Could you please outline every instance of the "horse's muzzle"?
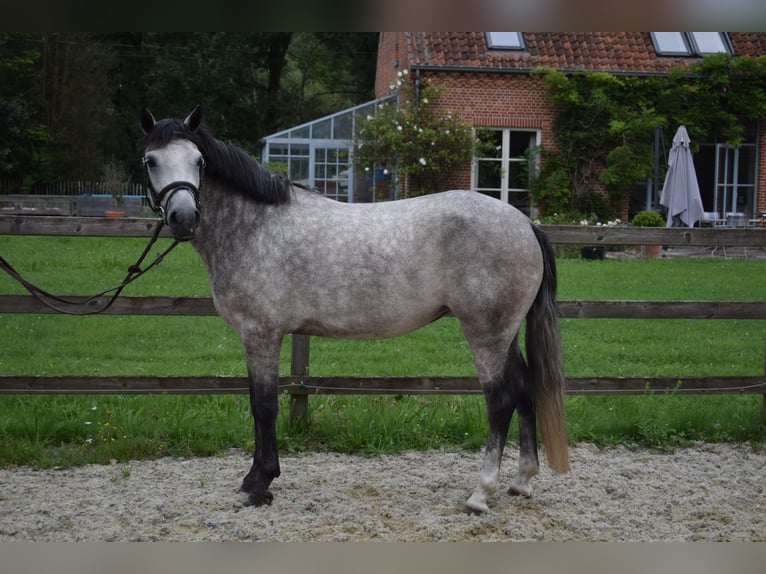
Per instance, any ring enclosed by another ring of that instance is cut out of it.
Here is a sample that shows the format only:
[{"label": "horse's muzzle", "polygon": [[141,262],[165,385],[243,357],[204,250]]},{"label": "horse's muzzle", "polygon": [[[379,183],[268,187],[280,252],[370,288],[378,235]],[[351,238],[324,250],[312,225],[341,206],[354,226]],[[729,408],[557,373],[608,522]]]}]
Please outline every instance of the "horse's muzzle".
[{"label": "horse's muzzle", "polygon": [[167,224],[170,228],[172,234],[175,239],[181,241],[187,241],[193,239],[199,225],[200,219],[200,213],[198,208],[194,207],[192,208],[181,208],[171,210],[167,215]]}]

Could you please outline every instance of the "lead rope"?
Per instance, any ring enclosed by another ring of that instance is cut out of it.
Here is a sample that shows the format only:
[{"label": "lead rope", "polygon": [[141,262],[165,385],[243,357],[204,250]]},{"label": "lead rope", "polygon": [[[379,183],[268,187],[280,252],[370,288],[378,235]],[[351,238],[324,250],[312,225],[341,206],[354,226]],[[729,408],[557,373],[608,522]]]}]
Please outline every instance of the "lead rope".
[{"label": "lead rope", "polygon": [[[46,307],[56,312],[69,315],[92,315],[102,313],[111,307],[126,286],[160,263],[166,255],[178,245],[179,241],[175,240],[165,251],[157,255],[153,262],[141,270],[141,265],[159,236],[160,231],[164,225],[164,221],[160,220],[148,244],[136,262],[128,268],[128,273],[120,284],[90,296],[76,299],[61,297],[50,293],[33,284],[24,278],[10,265],[6,259],[0,256],[0,267],[23,286],[36,300]],[[54,305],[51,301],[73,307],[89,305],[110,292],[114,292],[103,307],[96,309],[90,309],[83,311],[74,311]]]}]

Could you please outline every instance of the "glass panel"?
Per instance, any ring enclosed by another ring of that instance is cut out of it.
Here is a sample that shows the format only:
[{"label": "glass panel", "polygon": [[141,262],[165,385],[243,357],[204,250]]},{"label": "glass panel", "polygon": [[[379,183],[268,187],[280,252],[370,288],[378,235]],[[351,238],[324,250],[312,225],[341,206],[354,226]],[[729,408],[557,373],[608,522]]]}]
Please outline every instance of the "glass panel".
[{"label": "glass panel", "polygon": [[310,126],[306,126],[304,127],[295,129],[290,132],[290,139],[308,139],[311,137],[310,132]]},{"label": "glass panel", "polygon": [[529,176],[528,161],[516,161],[510,160],[508,168],[508,188],[512,190],[525,190],[529,188]]},{"label": "glass panel", "polygon": [[269,143],[269,157],[278,156],[287,156],[289,151],[289,145],[282,143]]},{"label": "glass panel", "polygon": [[527,215],[530,215],[531,199],[529,192],[509,192],[509,203],[517,208]]},{"label": "glass panel", "polygon": [[353,129],[353,115],[349,113],[335,118],[335,122],[334,139],[350,140],[354,137],[352,131]]},{"label": "glass panel", "polygon": [[720,32],[690,32],[693,38],[697,48],[698,53],[702,54],[723,52],[728,53],[729,51],[722,37]]},{"label": "glass panel", "polygon": [[309,144],[291,144],[290,148],[290,152],[292,156],[302,156],[309,157]]},{"label": "glass panel", "polygon": [[688,54],[689,50],[684,40],[681,32],[651,32],[654,41],[656,49],[658,53],[677,54]]},{"label": "glass panel", "polygon": [[290,169],[289,178],[297,183],[308,185],[309,181],[309,159],[298,158],[292,157],[290,163]]},{"label": "glass panel", "polygon": [[501,161],[483,160],[478,161],[478,171],[477,184],[478,188],[486,189],[489,188],[500,190],[501,186]]},{"label": "glass panel", "polygon": [[332,126],[332,118],[329,118],[318,122],[313,125],[313,139],[330,139],[332,136],[331,130]]},{"label": "glass panel", "polygon": [[481,193],[489,196],[499,200],[501,199],[501,192],[498,190],[477,190]]},{"label": "glass panel", "polygon": [[751,185],[755,183],[755,169],[756,161],[755,146],[750,146],[742,145],[739,149],[738,180],[738,184],[743,185]]},{"label": "glass panel", "polygon": [[522,36],[520,32],[487,32],[486,34],[488,47],[493,48],[520,49],[524,47]]},{"label": "glass panel", "polygon": [[501,130],[481,129],[477,131],[477,138],[479,142],[477,148],[477,156],[482,159],[487,158],[502,158],[502,143],[503,133]]},{"label": "glass panel", "polygon": [[510,134],[509,157],[523,157],[526,151],[536,143],[536,132],[518,131],[511,131]]}]

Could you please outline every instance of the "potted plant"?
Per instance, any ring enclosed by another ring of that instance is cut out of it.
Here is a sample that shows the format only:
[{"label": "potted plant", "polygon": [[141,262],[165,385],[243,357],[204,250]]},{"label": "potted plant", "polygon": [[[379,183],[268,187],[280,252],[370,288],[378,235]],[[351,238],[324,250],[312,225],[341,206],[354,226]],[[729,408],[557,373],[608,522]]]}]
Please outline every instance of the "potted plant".
[{"label": "potted plant", "polygon": [[[644,210],[635,215],[631,221],[631,226],[638,227],[664,227],[666,222],[664,218],[657,212],[649,210]],[[639,245],[636,249],[638,255],[643,258],[652,259],[660,257],[662,245]]]}]

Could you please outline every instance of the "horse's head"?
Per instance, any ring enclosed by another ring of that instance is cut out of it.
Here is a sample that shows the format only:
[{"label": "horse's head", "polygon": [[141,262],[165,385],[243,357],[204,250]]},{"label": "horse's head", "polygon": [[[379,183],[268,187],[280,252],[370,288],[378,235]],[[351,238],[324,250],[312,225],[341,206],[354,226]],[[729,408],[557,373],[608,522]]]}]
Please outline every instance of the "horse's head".
[{"label": "horse's head", "polygon": [[147,137],[142,164],[148,200],[152,209],[162,217],[176,239],[184,241],[192,239],[198,227],[200,219],[199,200],[199,190],[202,183],[205,160],[197,146],[183,134],[194,134],[201,125],[202,115],[201,109],[198,105],[184,120],[161,120],[157,122],[147,107],[141,111],[140,124]]}]

